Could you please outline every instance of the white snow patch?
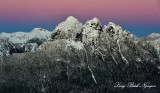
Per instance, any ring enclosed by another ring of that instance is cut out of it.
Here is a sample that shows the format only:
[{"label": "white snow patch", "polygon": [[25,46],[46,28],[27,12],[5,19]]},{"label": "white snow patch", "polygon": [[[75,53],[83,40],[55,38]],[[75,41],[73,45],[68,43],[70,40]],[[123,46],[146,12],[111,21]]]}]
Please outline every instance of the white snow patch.
[{"label": "white snow patch", "polygon": [[123,60],[127,63],[126,64],[130,63],[128,61],[124,56],[121,51],[121,48],[119,43],[119,39],[117,39],[117,43],[119,48],[119,53],[121,54],[122,60]]},{"label": "white snow patch", "polygon": [[88,64],[88,68],[91,73],[93,79],[96,84],[97,84],[96,78],[95,77],[90,67],[89,66]]},{"label": "white snow patch", "polygon": [[142,62],[141,58],[137,58],[136,61],[138,62]]},{"label": "white snow patch", "polygon": [[74,48],[79,50],[84,49],[84,47],[83,43],[82,43],[79,41],[76,42],[72,40],[66,40],[67,44],[67,46],[73,46]]},{"label": "white snow patch", "polygon": [[112,54],[112,58],[113,60],[116,64],[117,66],[118,64],[114,56]]},{"label": "white snow patch", "polygon": [[160,66],[156,67],[160,70]]}]

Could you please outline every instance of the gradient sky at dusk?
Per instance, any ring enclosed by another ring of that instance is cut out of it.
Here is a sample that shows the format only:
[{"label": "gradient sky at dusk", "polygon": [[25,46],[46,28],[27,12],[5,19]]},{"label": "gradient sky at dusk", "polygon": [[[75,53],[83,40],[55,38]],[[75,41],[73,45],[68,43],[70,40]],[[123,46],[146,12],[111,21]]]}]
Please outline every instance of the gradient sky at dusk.
[{"label": "gradient sky at dusk", "polygon": [[72,16],[76,17],[80,21],[84,23],[85,21],[94,18],[92,17],[97,17],[102,23],[104,25],[111,21],[123,27],[123,28],[128,30],[138,36],[144,36],[154,32],[156,33],[160,33],[160,0],[0,0],[0,32],[8,32],[25,31],[29,31],[36,27],[40,27],[45,28],[52,31],[59,22],[64,21],[67,17],[72,15]]}]

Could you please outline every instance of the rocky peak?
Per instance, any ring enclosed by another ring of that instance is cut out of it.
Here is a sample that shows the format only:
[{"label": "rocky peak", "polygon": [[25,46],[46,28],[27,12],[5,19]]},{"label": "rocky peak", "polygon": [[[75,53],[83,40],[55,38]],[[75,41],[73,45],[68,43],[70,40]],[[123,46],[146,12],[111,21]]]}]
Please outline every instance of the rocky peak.
[{"label": "rocky peak", "polygon": [[160,59],[160,34],[158,33],[153,33],[149,35],[145,37],[144,36],[144,40],[145,40],[151,44],[152,45],[153,45],[157,52],[159,56],[159,61]]},{"label": "rocky peak", "polygon": [[66,22],[79,22],[78,19],[74,18],[76,17],[70,16],[66,19],[65,23]]},{"label": "rocky peak", "polygon": [[[100,21],[96,18],[92,19],[88,21],[83,25],[72,17],[68,17],[67,20],[59,24],[56,28],[52,34],[54,40],[50,41],[46,41],[40,45],[37,50],[37,44],[33,43],[38,40],[31,40],[29,43],[31,44],[16,44],[12,49],[13,52],[18,54],[7,57],[1,57],[0,62],[2,65],[0,69],[1,73],[0,85],[0,89],[1,93],[10,93],[13,89],[14,93],[21,93],[32,92],[30,93],[40,92],[49,93],[47,92],[57,93],[57,91],[63,93],[65,92],[70,93],[91,93],[95,92],[104,93],[107,91],[110,93],[147,93],[143,88],[133,89],[123,88],[125,89],[113,88],[113,87],[117,82],[121,82],[127,85],[129,81],[130,82],[141,83],[143,87],[143,82],[150,82],[151,85],[155,85],[157,87],[149,90],[149,88],[146,88],[148,92],[155,93],[159,93],[160,71],[160,60],[158,60],[158,55],[160,55],[160,48],[157,48],[159,52],[156,53],[155,48],[146,42],[146,41],[133,38],[136,36],[129,37],[133,35],[128,32],[124,30],[119,26],[111,22],[102,30]],[[8,39],[0,41],[0,56],[8,56],[10,51],[8,51],[9,45],[5,43]],[[28,37],[37,35],[41,40],[44,34],[34,33],[30,32]],[[82,38],[82,41],[74,40],[74,38]],[[23,52],[33,51],[35,52],[25,53]],[[17,39],[11,38],[15,41]],[[20,39],[24,41],[24,38]],[[19,54],[20,51],[23,54]]]},{"label": "rocky peak", "polygon": [[85,23],[84,27],[90,27],[96,30],[102,30],[101,21],[100,23],[99,19],[97,19],[96,17],[90,20]]},{"label": "rocky peak", "polygon": [[35,51],[38,46],[48,39],[51,33],[51,32],[48,31],[48,30],[41,28],[35,28],[30,32],[20,32],[6,33],[2,32],[4,33],[0,33],[0,56],[9,56],[10,54],[17,53],[22,53]]},{"label": "rocky peak", "polygon": [[63,29],[64,27],[64,30],[68,28],[72,27],[79,24],[83,24],[79,22],[78,19],[74,18],[76,17],[71,16],[69,17],[65,20],[65,21],[60,23],[56,28],[57,29],[61,29],[59,28]]},{"label": "rocky peak", "polygon": [[51,39],[67,39],[72,38],[70,39],[75,39],[75,38],[78,32],[79,33],[80,33],[82,29],[82,23],[77,20],[79,19],[77,19],[72,16],[69,17],[63,22],[58,25],[52,33],[51,35]]},{"label": "rocky peak", "polygon": [[97,18],[92,18],[94,19],[89,20],[84,24],[83,28],[82,37],[82,41],[85,43],[93,42],[97,42],[97,38],[101,36],[99,35],[103,32],[102,28],[101,23]]},{"label": "rocky peak", "polygon": [[126,31],[123,31],[122,27],[118,25],[114,24],[116,23],[110,22],[109,23],[106,27],[105,25],[105,30],[114,34],[119,34],[124,32]]},{"label": "rocky peak", "polygon": [[48,32],[48,30],[47,29],[39,28],[35,28],[30,32]]},{"label": "rocky peak", "polygon": [[129,32],[125,30],[123,30],[121,26],[114,24],[116,23],[110,22],[109,23],[109,24],[104,26],[104,29],[103,29],[106,33],[110,34],[108,35],[114,39],[120,38],[123,39],[132,39],[130,38],[134,39],[138,38]]},{"label": "rocky peak", "polygon": [[151,33],[151,34],[143,38],[146,40],[153,40],[160,39],[160,34],[158,33]]}]

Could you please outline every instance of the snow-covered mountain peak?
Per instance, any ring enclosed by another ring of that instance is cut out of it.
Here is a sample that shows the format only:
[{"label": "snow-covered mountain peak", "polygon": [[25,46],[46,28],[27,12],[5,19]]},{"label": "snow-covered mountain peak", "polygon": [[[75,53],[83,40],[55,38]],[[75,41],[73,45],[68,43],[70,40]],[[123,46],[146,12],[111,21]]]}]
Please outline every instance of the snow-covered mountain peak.
[{"label": "snow-covered mountain peak", "polygon": [[160,33],[153,33],[149,35],[144,38],[144,39],[149,40],[153,40],[160,39]]},{"label": "snow-covered mountain peak", "polygon": [[48,38],[50,36],[51,32],[45,29],[41,28],[35,28],[28,34],[30,34],[34,37],[42,38],[46,38],[47,37]]},{"label": "snow-covered mountain peak", "polygon": [[109,21],[108,26],[112,26],[114,28],[118,25],[114,24],[116,23],[110,22]]},{"label": "snow-covered mountain peak", "polygon": [[39,31],[44,32],[48,32],[48,30],[47,29],[39,28],[35,28],[31,31],[34,32],[41,32]]},{"label": "snow-covered mountain peak", "polygon": [[160,36],[160,33],[152,33],[148,36]]},{"label": "snow-covered mountain peak", "polygon": [[79,19],[77,19],[72,16],[68,17],[64,22],[62,22],[59,24],[58,25],[53,32],[51,36],[52,39],[58,38],[61,39],[59,38],[64,39],[65,38],[66,39],[70,38],[74,39],[76,36],[76,34],[81,32],[82,27],[82,23],[77,20]]},{"label": "snow-covered mountain peak", "polygon": [[109,24],[104,26],[103,31],[107,32],[109,35],[110,36],[114,38],[115,39],[119,39],[117,38],[121,39],[120,38],[123,40],[132,39],[139,39],[137,37],[130,33],[130,32],[123,29],[122,28],[121,26],[114,24],[116,23],[110,22],[109,23]]},{"label": "snow-covered mountain peak", "polygon": [[3,32],[1,33],[0,34],[0,38],[7,38],[11,37],[11,33],[7,33]]},{"label": "snow-covered mountain peak", "polygon": [[116,30],[122,30],[122,27],[118,25],[114,24],[116,23],[110,22],[109,23],[107,26],[112,28]]},{"label": "snow-covered mountain peak", "polygon": [[79,22],[78,19],[77,19],[72,16],[71,16],[69,17],[68,17],[65,21],[60,23],[56,28],[54,31],[59,29],[63,30],[67,30],[72,28],[78,25],[82,25],[83,24]]},{"label": "snow-covered mountain peak", "polygon": [[160,59],[160,33],[151,33],[151,34],[143,38],[145,40],[151,43],[155,48],[159,56],[159,61]]},{"label": "snow-covered mountain peak", "polygon": [[95,17],[91,20],[95,23],[100,23],[99,19]]},{"label": "snow-covered mountain peak", "polygon": [[96,40],[100,35],[102,31],[102,28],[101,23],[97,18],[93,18],[93,19],[87,21],[83,26],[82,36],[82,40],[84,43],[97,42]]},{"label": "snow-covered mountain peak", "polygon": [[112,25],[116,25],[114,22],[110,22],[107,24]]},{"label": "snow-covered mountain peak", "polygon": [[101,26],[101,23],[98,18],[96,18],[96,17],[92,19],[87,21],[85,24],[85,26],[91,27],[95,27],[94,28],[98,26]]},{"label": "snow-covered mountain peak", "polygon": [[74,18],[76,17],[70,16],[65,20],[68,21],[73,22],[77,22],[78,21],[79,23],[78,19]]},{"label": "snow-covered mountain peak", "polygon": [[[58,25],[52,34],[52,40],[48,40],[47,36],[51,32],[42,30],[41,28],[36,28],[30,32],[23,32],[11,33],[12,37],[8,38],[13,42],[9,43],[7,38],[5,39],[0,39],[0,56],[10,56],[8,57],[0,57],[0,63],[1,65],[0,69],[1,73],[0,78],[0,89],[1,93],[7,93],[11,91],[14,93],[35,92],[51,92],[56,93],[58,89],[62,93],[66,92],[69,93],[84,92],[86,93],[96,91],[101,93],[107,91],[111,93],[120,92],[120,93],[125,91],[128,93],[143,93],[147,91],[142,88],[137,90],[124,88],[124,91],[120,91],[112,87],[117,82],[127,83],[130,82],[137,82],[141,83],[145,82],[149,82],[157,87],[152,89],[148,92],[155,93],[160,93],[159,91],[160,73],[160,43],[150,41],[153,45],[144,40],[134,38],[134,36],[125,30],[124,30],[119,26],[111,22],[103,29],[102,29],[100,21],[96,18],[94,18],[88,21],[83,25],[72,17],[69,17],[68,19]],[[3,33],[6,37],[10,35]]]}]

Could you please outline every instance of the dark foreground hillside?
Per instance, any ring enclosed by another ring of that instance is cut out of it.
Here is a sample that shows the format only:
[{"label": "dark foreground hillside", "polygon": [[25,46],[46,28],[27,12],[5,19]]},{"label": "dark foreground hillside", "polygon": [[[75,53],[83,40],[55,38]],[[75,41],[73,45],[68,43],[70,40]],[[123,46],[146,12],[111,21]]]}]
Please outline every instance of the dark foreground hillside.
[{"label": "dark foreground hillside", "polygon": [[[1,58],[0,74],[0,93],[125,93],[160,93],[160,78],[159,80],[160,75],[157,68],[157,65],[149,62],[143,63],[136,63],[132,61],[127,66],[124,62],[120,63],[122,59],[117,59],[118,64],[115,63],[110,55],[108,55],[103,59],[101,55],[97,54],[90,55],[90,51],[89,50],[83,51],[85,50],[78,50],[72,49],[66,52],[63,47],[61,49],[57,49],[53,51],[49,50],[43,51],[38,51],[34,53],[19,54]],[[115,82],[122,82],[126,84],[130,82],[134,82],[137,84],[139,83],[144,84],[145,82],[149,82],[153,85],[156,85],[156,88],[149,88],[151,89],[145,88],[146,89],[140,88],[123,88],[125,89],[118,88],[114,88]]]}]

